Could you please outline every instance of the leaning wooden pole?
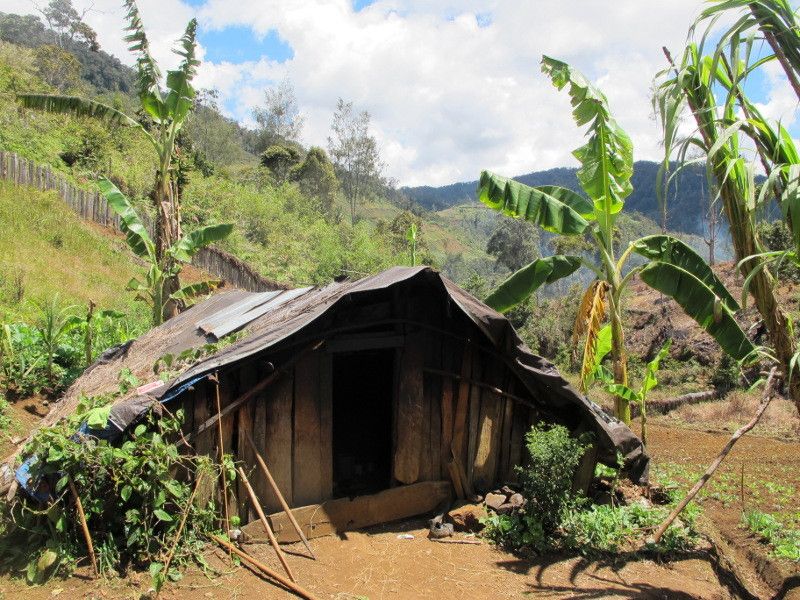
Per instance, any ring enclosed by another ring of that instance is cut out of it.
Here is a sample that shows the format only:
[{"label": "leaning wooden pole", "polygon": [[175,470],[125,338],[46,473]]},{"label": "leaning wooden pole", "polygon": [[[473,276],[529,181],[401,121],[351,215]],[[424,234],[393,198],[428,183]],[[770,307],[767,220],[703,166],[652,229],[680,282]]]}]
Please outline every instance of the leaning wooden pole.
[{"label": "leaning wooden pole", "polygon": [[92,566],[95,578],[99,578],[99,571],[95,553],[90,533],[81,501],[74,483],[71,478],[68,478],[68,483],[75,502],[79,518]]},{"label": "leaning wooden pole", "polygon": [[[196,494],[202,479],[203,479],[203,473],[200,473],[198,476],[192,491],[183,512],[179,526],[168,554],[164,562],[163,572],[165,577],[169,577],[169,569],[183,531]],[[156,598],[158,598],[160,594],[160,590],[156,592]]]},{"label": "leaning wooden pole", "polygon": [[291,581],[296,581],[294,576],[283,552],[279,545],[272,529],[264,514],[259,501],[243,469],[239,466],[238,472],[247,490],[254,509],[258,515],[260,520],[263,525],[272,546]]},{"label": "leaning wooden pole", "polygon": [[224,464],[224,455],[223,436],[219,386],[219,377],[217,371],[212,379],[215,385],[215,397],[217,413],[217,425],[219,444],[219,463],[221,471],[222,483],[225,530],[226,535],[230,535],[230,522],[228,505],[227,482],[226,470]]},{"label": "leaning wooden pole", "polygon": [[227,541],[211,533],[211,538],[224,548],[228,550],[229,553],[233,552],[242,559],[255,567],[287,589],[300,596],[309,600],[316,600],[315,596],[297,584],[286,579],[265,565]]},{"label": "leaning wooden pole", "polygon": [[249,432],[245,430],[245,436],[251,447],[263,474],[274,493],[277,497],[287,517],[313,559],[316,560],[315,555],[301,527],[294,516],[284,497],[271,474],[261,453],[257,447]]},{"label": "leaning wooden pole", "polygon": [[657,543],[671,524],[708,481],[740,438],[757,424],[768,406],[772,398],[772,387],[776,368],[772,367],[766,383],[763,398],[753,419],[748,423],[736,431],[723,449],[682,501],[677,505],[657,530],[652,539],[652,543]]}]

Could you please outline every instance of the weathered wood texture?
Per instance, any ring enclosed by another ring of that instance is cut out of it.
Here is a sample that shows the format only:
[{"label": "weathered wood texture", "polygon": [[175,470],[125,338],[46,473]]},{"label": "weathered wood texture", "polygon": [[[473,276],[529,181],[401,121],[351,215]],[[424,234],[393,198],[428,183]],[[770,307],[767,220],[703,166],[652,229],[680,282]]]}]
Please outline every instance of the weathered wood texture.
[{"label": "weathered wood texture", "polygon": [[[96,190],[80,189],[60,173],[45,165],[39,165],[14,153],[0,150],[0,178],[21,185],[26,185],[45,191],[53,191],[76,213],[83,219],[111,228],[119,230],[119,217],[111,210],[103,196]],[[285,287],[262,276],[249,265],[233,255],[218,248],[211,246],[202,249],[192,257],[192,263],[217,278],[224,280],[232,286],[250,291],[272,291]],[[148,229],[152,232],[152,227],[146,222]]]},{"label": "weathered wood texture", "polygon": [[[285,499],[289,505],[293,505],[293,472],[292,467],[293,427],[293,406],[294,374],[290,373],[283,376],[268,389],[263,400],[258,398],[256,424],[253,436],[255,443],[263,447],[264,459]],[[270,490],[269,493],[259,495],[268,512],[276,512],[280,507],[278,500]],[[258,410],[263,406],[263,414]],[[266,484],[265,480],[263,484],[266,491]],[[259,484],[258,491],[263,488]]]},{"label": "weathered wood texture", "polygon": [[293,505],[302,505],[323,501],[329,498],[332,492],[332,438],[330,376],[330,359],[327,355],[315,353],[301,359],[295,367],[294,388],[294,453],[292,469],[293,493]]},{"label": "weathered wood texture", "polygon": [[[392,488],[370,495],[330,500],[323,503],[297,508],[292,511],[307,538],[317,537],[350,531],[382,523],[389,522],[431,512],[441,503],[451,497],[451,486],[449,481],[430,481]],[[284,512],[278,512],[267,517],[278,541],[282,543],[291,543],[301,540]],[[262,526],[259,522],[253,522],[241,528],[249,540],[257,542],[267,540]]]},{"label": "weathered wood texture", "polygon": [[405,347],[401,349],[397,401],[396,445],[394,449],[394,478],[401,483],[410,484],[419,481],[421,457],[423,449],[423,422],[428,418],[424,410],[423,371],[425,353],[421,335],[408,335]]}]

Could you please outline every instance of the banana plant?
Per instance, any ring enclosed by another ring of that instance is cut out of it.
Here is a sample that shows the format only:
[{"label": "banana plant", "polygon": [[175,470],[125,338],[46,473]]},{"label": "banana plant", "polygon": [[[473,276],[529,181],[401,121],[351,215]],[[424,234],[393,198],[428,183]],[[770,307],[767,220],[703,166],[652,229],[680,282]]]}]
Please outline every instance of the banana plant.
[{"label": "banana plant", "polygon": [[[632,189],[630,181],[633,171],[633,150],[630,138],[612,117],[606,97],[581,74],[566,63],[544,56],[540,65],[558,90],[568,89],[577,126],[587,126],[587,142],[572,153],[581,164],[576,175],[586,197],[572,190],[556,186],[532,187],[486,171],[481,174],[478,191],[478,199],[489,207],[511,217],[525,219],[547,231],[562,235],[587,237],[592,240],[599,263],[582,256],[557,255],[538,259],[520,269],[499,285],[486,299],[487,304],[502,312],[523,301],[540,287],[570,275],[584,266],[596,276],[584,294],[576,321],[573,340],[585,337],[581,378],[583,390],[594,369],[594,356],[603,322],[608,318],[611,332],[611,349],[614,383],[628,386],[623,323],[623,291],[636,274],[651,287],[671,297],[730,354],[741,361],[756,349],[732,317],[739,305],[702,258],[686,244],[668,235],[652,235],[633,242],[617,259],[614,244],[615,221]],[[617,393],[615,397],[615,413],[624,423],[630,423],[630,400]],[[635,253],[648,261],[632,269],[627,269],[627,261]]]},{"label": "banana plant", "polygon": [[[659,75],[655,98],[665,134],[665,167],[676,153],[679,165],[685,165],[688,149],[699,150],[704,156],[698,160],[705,162],[709,178],[714,183],[730,226],[730,232],[739,269],[746,282],[745,291],[750,293],[769,333],[776,357],[788,374],[797,351],[791,318],[775,294],[775,279],[765,266],[771,256],[763,253],[754,228],[754,210],[773,192],[778,196],[789,224],[800,218],[800,196],[798,186],[797,152],[789,134],[783,129],[773,130],[745,95],[742,83],[750,73],[769,58],[760,58],[751,64],[749,58],[753,40],[740,38],[735,32],[728,37],[728,51],[705,55],[702,44],[688,44],[679,63],[675,64],[667,51],[666,56],[672,65]],[[769,177],[759,192],[755,180],[756,165],[745,156],[753,145]],[[677,141],[677,127],[684,112],[692,116],[696,126],[694,132],[683,140]],[[790,382],[790,394],[800,411],[800,381]],[[800,232],[795,232],[795,240],[800,240]]]},{"label": "banana plant", "polygon": [[[196,56],[196,20],[192,19],[188,24],[175,52],[183,59],[177,69],[168,71],[165,79],[166,91],[161,88],[161,72],[151,53],[149,44],[135,0],[125,0],[127,24],[125,41],[129,43],[129,50],[136,55],[137,91],[142,110],[153,124],[144,124],[133,117],[98,101],[80,97],[44,94],[19,94],[18,99],[24,107],[58,113],[96,118],[110,125],[134,128],[149,141],[157,157],[156,177],[152,201],[156,212],[155,241],[155,253],[164,270],[170,271],[168,248],[182,236],[178,188],[172,168],[177,136],[187,120],[193,106],[195,91],[191,84],[200,63]],[[177,289],[178,280],[170,282],[170,288]]]},{"label": "banana plant", "polygon": [[649,392],[658,384],[657,375],[661,362],[668,354],[672,342],[669,338],[662,346],[656,355],[646,366],[644,377],[639,390],[635,391],[626,385],[615,383],[612,376],[602,367],[601,362],[604,356],[600,350],[595,357],[595,376],[602,381],[606,390],[610,393],[625,398],[630,402],[639,406],[641,427],[641,439],[643,444],[647,446],[647,423],[646,400]]},{"label": "banana plant", "polygon": [[148,263],[148,269],[144,282],[133,277],[128,284],[127,289],[136,293],[136,298],[149,304],[152,310],[152,322],[155,327],[164,321],[164,307],[168,301],[190,303],[196,296],[209,293],[219,285],[219,281],[204,281],[184,286],[174,291],[170,290],[168,286],[171,277],[176,279],[184,263],[190,262],[192,256],[203,247],[227,237],[233,229],[233,224],[221,224],[205,226],[186,234],[166,249],[167,261],[163,262],[158,259],[155,245],[138,215],[129,201],[112,182],[105,178],[101,178],[98,183],[99,188],[110,206],[120,217],[121,228],[126,237],[127,244],[134,253]]}]

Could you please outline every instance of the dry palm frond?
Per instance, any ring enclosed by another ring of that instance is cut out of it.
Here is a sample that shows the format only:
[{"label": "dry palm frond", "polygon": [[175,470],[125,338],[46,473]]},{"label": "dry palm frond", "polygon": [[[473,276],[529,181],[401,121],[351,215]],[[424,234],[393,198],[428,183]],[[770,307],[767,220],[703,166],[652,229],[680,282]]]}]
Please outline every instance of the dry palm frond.
[{"label": "dry palm frond", "polygon": [[606,298],[609,287],[607,282],[600,280],[596,280],[589,287],[583,297],[573,333],[573,344],[577,346],[577,341],[581,335],[586,334],[581,372],[581,390],[585,391],[587,379],[594,367],[594,358],[597,341],[597,337],[606,314]]},{"label": "dry palm frond", "polygon": [[586,332],[588,328],[590,313],[597,287],[601,282],[596,279],[589,284],[582,297],[573,328],[572,339],[572,344],[573,365],[577,360],[577,347],[581,338]]}]

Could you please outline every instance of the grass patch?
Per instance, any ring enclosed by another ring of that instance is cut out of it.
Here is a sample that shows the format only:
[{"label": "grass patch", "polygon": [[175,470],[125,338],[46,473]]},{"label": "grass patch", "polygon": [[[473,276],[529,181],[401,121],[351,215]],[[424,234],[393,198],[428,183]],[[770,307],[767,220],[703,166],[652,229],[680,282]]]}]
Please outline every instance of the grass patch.
[{"label": "grass patch", "polygon": [[42,192],[0,181],[0,255],[3,259],[0,269],[0,316],[7,320],[32,320],[38,314],[34,302],[47,300],[58,294],[65,303],[86,306],[91,299],[101,307],[146,317],[144,307],[133,302],[131,294],[123,291],[130,278],[143,276],[144,268],[135,262],[125,245],[124,240],[105,233],[98,227],[84,223],[52,192]]}]

